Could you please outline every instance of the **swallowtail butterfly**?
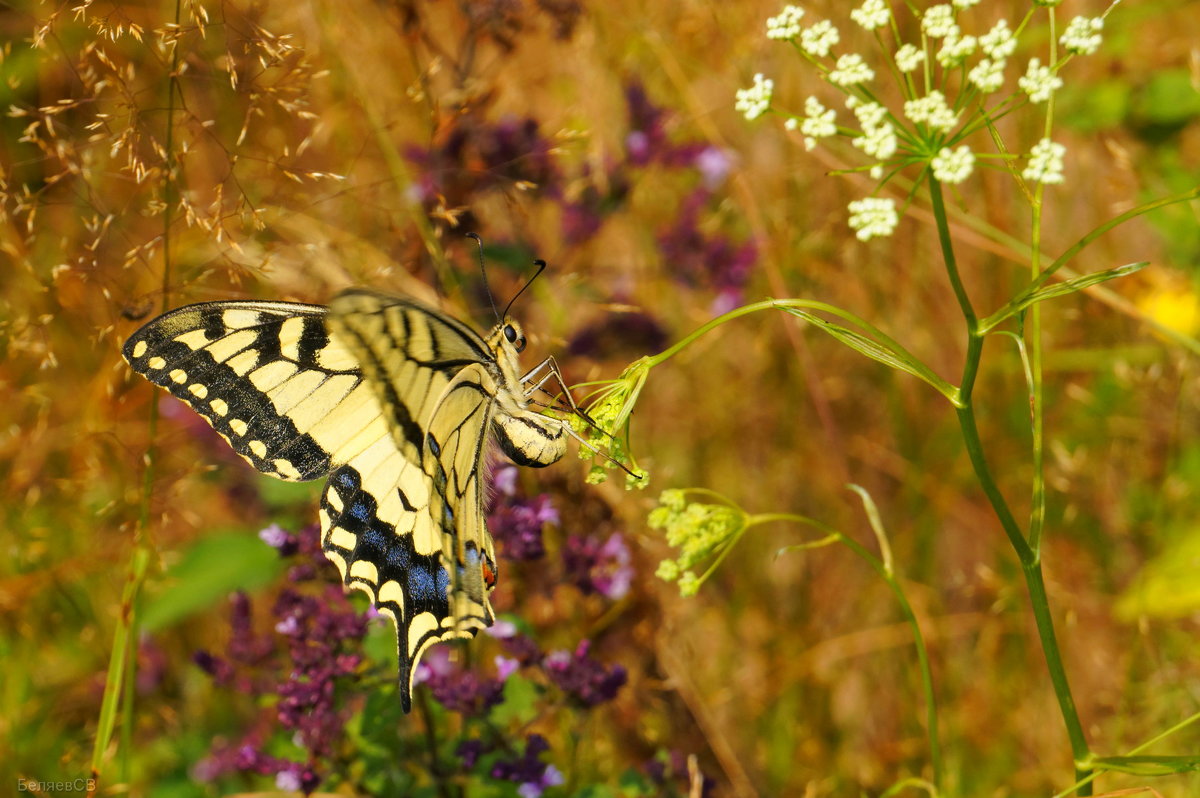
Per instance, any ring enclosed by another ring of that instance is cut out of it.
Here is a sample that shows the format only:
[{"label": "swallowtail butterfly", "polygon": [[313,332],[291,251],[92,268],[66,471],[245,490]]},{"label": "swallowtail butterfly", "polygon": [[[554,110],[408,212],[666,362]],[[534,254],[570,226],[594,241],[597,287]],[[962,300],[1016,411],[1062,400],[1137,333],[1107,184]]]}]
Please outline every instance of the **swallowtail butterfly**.
[{"label": "swallowtail butterfly", "polygon": [[485,338],[455,318],[416,302],[359,289],[339,294],[328,307],[294,303],[254,301],[209,302],[181,307],[150,321],[125,342],[122,353],[133,369],[193,407],[239,454],[260,472],[288,481],[326,479],[319,511],[324,552],[339,570],[346,587],[363,591],[397,626],[400,688],[404,711],[410,711],[414,668],[429,645],[450,638],[471,636],[495,619],[488,599],[498,576],[493,541],[485,523],[484,460],[489,438],[518,465],[541,467],[558,461],[566,449],[567,424],[530,409],[530,396],[552,377],[562,378],[551,359],[522,376],[517,358],[527,342],[518,324],[504,316]]}]

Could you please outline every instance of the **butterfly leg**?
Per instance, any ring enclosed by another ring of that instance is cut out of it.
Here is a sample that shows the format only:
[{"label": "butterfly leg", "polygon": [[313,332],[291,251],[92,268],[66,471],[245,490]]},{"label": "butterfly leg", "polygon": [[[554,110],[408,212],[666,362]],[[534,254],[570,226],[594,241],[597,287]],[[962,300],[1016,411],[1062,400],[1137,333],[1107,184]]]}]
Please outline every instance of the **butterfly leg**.
[{"label": "butterfly leg", "polygon": [[[555,400],[564,397],[571,413],[579,416],[594,428],[600,429],[594,420],[581,408],[577,405],[563,376],[561,370],[553,356],[549,356],[525,374],[521,380],[524,387],[524,398],[528,401],[532,401],[533,395],[540,391]],[[560,389],[560,394],[553,394],[545,388],[546,383],[552,380],[556,381]]]}]

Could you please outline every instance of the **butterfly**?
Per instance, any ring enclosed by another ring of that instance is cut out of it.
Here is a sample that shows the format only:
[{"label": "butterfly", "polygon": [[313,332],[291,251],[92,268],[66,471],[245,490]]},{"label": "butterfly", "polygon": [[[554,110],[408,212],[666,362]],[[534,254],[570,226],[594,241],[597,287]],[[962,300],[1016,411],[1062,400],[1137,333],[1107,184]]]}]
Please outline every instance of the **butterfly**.
[{"label": "butterfly", "polygon": [[517,465],[543,467],[560,460],[572,431],[567,422],[537,412],[532,396],[554,378],[570,397],[552,357],[523,374],[518,360],[527,343],[521,327],[504,313],[486,337],[445,313],[412,300],[356,288],[341,293],[326,306],[284,302],[244,301],[205,302],[171,310],[141,327],[124,344],[123,355],[134,370],[191,406],[256,470],[287,481],[326,479],[319,513],[324,554],[338,567],[345,587],[367,593],[378,612],[391,618],[396,626],[401,704],[409,712],[415,667],[428,646],[449,638],[469,637],[495,621],[489,599],[498,575],[494,544],[485,522],[485,458],[490,440]]}]

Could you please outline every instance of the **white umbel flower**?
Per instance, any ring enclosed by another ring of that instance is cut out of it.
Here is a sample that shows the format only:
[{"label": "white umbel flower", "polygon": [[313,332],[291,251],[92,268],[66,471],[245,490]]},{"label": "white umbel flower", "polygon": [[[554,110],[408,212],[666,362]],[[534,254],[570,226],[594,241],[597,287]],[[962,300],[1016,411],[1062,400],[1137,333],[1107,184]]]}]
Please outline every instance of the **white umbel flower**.
[{"label": "white umbel flower", "polygon": [[866,241],[876,236],[890,236],[898,224],[898,216],[893,199],[887,198],[865,198],[848,203],[848,209],[850,213],[849,225],[856,233],[856,237],[861,241]]},{"label": "white umbel flower", "polygon": [[966,58],[974,53],[977,47],[977,38],[971,35],[961,36],[957,34],[945,37],[943,45],[937,54],[937,60],[944,67],[950,68],[962,64]]},{"label": "white umbel flower", "polygon": [[805,106],[805,117],[800,125],[800,131],[805,137],[805,146],[808,151],[815,148],[818,139],[835,135],[837,131],[835,120],[836,112],[832,109],[827,108],[815,97],[811,96],[806,99]]},{"label": "white umbel flower", "polygon": [[995,60],[988,58],[983,58],[968,72],[968,81],[976,86],[984,94],[995,92],[1003,85],[1004,79],[1003,70],[1005,63],[1004,59]]},{"label": "white umbel flower", "polygon": [[837,29],[828,20],[821,20],[800,33],[800,46],[803,51],[814,57],[824,57],[828,56],[832,47],[840,42],[840,35]]},{"label": "white umbel flower", "polygon": [[887,118],[887,110],[882,104],[871,102],[864,102],[853,96],[848,96],[846,100],[846,106],[852,110],[864,130],[880,125]]},{"label": "white umbel flower", "polygon": [[886,25],[890,17],[890,12],[884,0],[865,0],[862,6],[850,12],[851,18],[866,30],[870,31]]},{"label": "white umbel flower", "polygon": [[979,38],[980,47],[989,57],[995,60],[1005,59],[1012,55],[1015,50],[1017,42],[1013,33],[1009,28],[1006,20],[1001,19],[985,34]]},{"label": "white umbel flower", "polygon": [[770,106],[773,90],[773,80],[764,77],[762,73],[754,75],[754,85],[750,88],[737,90],[736,95],[735,110],[741,112],[747,120],[754,120],[763,114]]},{"label": "white umbel flower", "polygon": [[902,72],[906,73],[915,70],[925,59],[926,55],[924,50],[911,44],[904,44],[895,52],[895,60],[897,68]]},{"label": "white umbel flower", "polygon": [[959,9],[966,9],[974,6],[978,4],[981,0],[952,0],[954,6]]},{"label": "white umbel flower", "polygon": [[954,10],[950,4],[940,4],[928,8],[922,18],[922,31],[931,38],[942,38],[953,35],[957,35],[960,31],[959,27],[954,20]]},{"label": "white umbel flower", "polygon": [[867,65],[861,55],[855,54],[846,54],[839,57],[836,63],[835,69],[830,72],[828,76],[829,81],[837,85],[848,86],[862,83],[872,80],[875,75],[874,71]]},{"label": "white umbel flower", "polygon": [[1029,63],[1026,74],[1018,80],[1019,87],[1028,94],[1032,102],[1038,103],[1047,101],[1054,91],[1062,87],[1063,83],[1062,79],[1056,76],[1049,66],[1042,66],[1039,59],[1033,58]]},{"label": "white umbel flower", "polygon": [[950,130],[957,124],[958,114],[949,107],[943,94],[935,90],[924,97],[904,102],[904,114],[911,121],[915,123],[924,123],[934,130],[946,132]]},{"label": "white umbel flower", "polygon": [[801,34],[801,21],[805,13],[803,9],[793,5],[786,5],[780,14],[767,20],[767,38],[775,40],[792,40]]},{"label": "white umbel flower", "polygon": [[1103,30],[1104,22],[1103,18],[1090,18],[1079,16],[1071,20],[1059,41],[1069,53],[1087,55],[1096,52],[1102,41],[1101,31]]},{"label": "white umbel flower", "polygon": [[943,183],[952,184],[960,183],[967,179],[973,171],[975,160],[975,156],[965,144],[952,151],[949,147],[943,147],[932,160],[931,165],[933,176]]},{"label": "white umbel flower", "polygon": [[854,139],[853,145],[868,155],[882,161],[886,160],[895,154],[898,142],[893,125],[889,122],[863,130],[863,135]]},{"label": "white umbel flower", "polygon": [[1054,142],[1048,138],[1042,138],[1031,150],[1029,163],[1022,173],[1022,177],[1028,180],[1045,184],[1061,184],[1063,180],[1063,160],[1066,150],[1064,145]]}]

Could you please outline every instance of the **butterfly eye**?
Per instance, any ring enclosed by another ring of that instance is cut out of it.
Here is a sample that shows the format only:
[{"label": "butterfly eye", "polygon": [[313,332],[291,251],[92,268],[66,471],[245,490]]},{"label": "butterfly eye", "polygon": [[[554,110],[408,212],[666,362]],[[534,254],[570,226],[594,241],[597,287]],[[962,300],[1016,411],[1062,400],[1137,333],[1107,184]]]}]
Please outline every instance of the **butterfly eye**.
[{"label": "butterfly eye", "polygon": [[519,334],[515,328],[511,325],[506,325],[503,330],[504,336],[509,343],[513,344],[515,349],[519,353],[523,351],[526,345],[526,340],[524,336]]}]

